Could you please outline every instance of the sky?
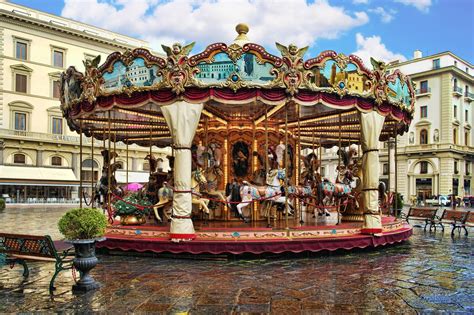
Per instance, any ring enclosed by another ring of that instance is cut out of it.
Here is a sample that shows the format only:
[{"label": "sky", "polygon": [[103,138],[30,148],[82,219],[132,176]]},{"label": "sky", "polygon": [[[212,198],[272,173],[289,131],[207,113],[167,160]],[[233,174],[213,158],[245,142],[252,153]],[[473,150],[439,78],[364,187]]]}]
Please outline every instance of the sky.
[{"label": "sky", "polygon": [[356,54],[367,63],[371,56],[382,61],[405,60],[412,59],[414,50],[421,50],[424,56],[450,51],[472,64],[474,63],[474,0],[165,0],[13,0],[11,2],[75,20],[148,41],[153,50],[161,52],[161,44],[170,45],[175,42],[188,43],[195,40],[194,54],[200,51],[210,44],[217,42],[231,43],[236,36],[235,25],[242,22],[250,26],[249,40],[262,45],[269,51],[276,54],[275,41],[285,45],[295,42],[299,47],[310,46],[305,58],[317,56],[323,50],[333,50],[347,54]]}]

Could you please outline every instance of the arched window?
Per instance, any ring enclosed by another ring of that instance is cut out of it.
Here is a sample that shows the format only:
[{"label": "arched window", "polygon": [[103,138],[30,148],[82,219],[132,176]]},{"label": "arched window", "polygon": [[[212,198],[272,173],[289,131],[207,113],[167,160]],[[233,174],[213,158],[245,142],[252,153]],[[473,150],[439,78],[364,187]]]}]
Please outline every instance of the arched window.
[{"label": "arched window", "polygon": [[453,129],[453,144],[455,144],[456,146],[457,142],[457,129]]},{"label": "arched window", "polygon": [[61,166],[62,164],[62,158],[58,156],[53,156],[51,159],[51,165],[56,166]]},{"label": "arched window", "polygon": [[423,161],[421,162],[420,163],[420,174],[427,174],[428,172],[428,162],[424,161]]},{"label": "arched window", "polygon": [[422,129],[420,132],[420,144],[428,144],[428,131],[426,129]]},{"label": "arched window", "polygon": [[23,154],[14,154],[14,159],[13,159],[15,164],[26,164],[26,156]]},{"label": "arched window", "polygon": [[98,169],[99,166],[97,162],[91,159],[87,159],[83,161],[82,166],[84,168],[92,168],[92,164],[94,168],[94,169]]},{"label": "arched window", "polygon": [[122,161],[118,161],[116,162],[118,166],[118,169],[123,169],[124,167],[124,163]]}]

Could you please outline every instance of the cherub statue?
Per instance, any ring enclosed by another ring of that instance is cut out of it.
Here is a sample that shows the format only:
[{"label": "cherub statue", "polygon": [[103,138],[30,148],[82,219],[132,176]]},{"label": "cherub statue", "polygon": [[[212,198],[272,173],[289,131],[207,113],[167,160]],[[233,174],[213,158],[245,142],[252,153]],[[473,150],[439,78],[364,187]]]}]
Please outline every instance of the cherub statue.
[{"label": "cherub statue", "polygon": [[195,44],[195,42],[193,42],[183,47],[180,43],[174,43],[171,48],[165,45],[162,45],[162,49],[164,50],[167,55],[169,59],[173,60],[175,64],[179,62],[182,57],[186,57],[191,51]]},{"label": "cherub statue", "polygon": [[304,47],[300,49],[294,44],[289,44],[288,48],[281,44],[277,42],[276,43],[277,49],[280,51],[283,57],[287,57],[291,62],[291,65],[288,66],[296,66],[296,65],[306,52],[308,50],[309,46]]}]

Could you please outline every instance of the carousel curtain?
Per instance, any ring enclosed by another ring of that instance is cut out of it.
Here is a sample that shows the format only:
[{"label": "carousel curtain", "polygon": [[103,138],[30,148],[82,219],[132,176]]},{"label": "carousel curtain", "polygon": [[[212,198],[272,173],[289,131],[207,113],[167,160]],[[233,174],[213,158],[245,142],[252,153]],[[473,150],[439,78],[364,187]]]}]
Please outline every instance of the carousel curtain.
[{"label": "carousel curtain", "polygon": [[173,142],[175,158],[174,171],[174,184],[175,190],[173,200],[173,215],[170,230],[170,237],[172,241],[190,240],[195,238],[195,232],[191,218],[192,207],[191,182],[191,146],[200,117],[203,106],[202,104],[191,104],[184,102],[177,102],[173,104],[161,107],[162,112],[170,130]]},{"label": "carousel curtain", "polygon": [[384,122],[385,117],[379,114],[375,110],[367,113],[360,113],[361,133],[361,143],[363,154],[362,162],[363,178],[362,186],[363,194],[364,220],[364,225],[361,232],[366,234],[377,233],[381,233],[382,229],[381,216],[379,210],[378,198],[379,170],[379,154],[378,150],[379,144],[379,139]]}]

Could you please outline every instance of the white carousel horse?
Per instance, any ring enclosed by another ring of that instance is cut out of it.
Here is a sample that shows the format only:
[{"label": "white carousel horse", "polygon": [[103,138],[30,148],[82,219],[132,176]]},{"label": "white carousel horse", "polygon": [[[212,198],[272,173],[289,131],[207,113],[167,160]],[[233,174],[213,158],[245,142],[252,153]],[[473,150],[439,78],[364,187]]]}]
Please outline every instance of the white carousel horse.
[{"label": "white carousel horse", "polygon": [[[272,169],[267,175],[266,186],[256,186],[252,185],[245,181],[244,180],[243,184],[240,189],[240,193],[242,202],[237,205],[237,209],[240,216],[246,221],[242,213],[242,209],[250,204],[254,200],[262,198],[267,198],[266,201],[271,201],[280,204],[286,204],[286,196],[282,196],[280,180],[284,180],[286,177],[286,173],[285,169]],[[291,213],[289,202],[285,210]]]}]

